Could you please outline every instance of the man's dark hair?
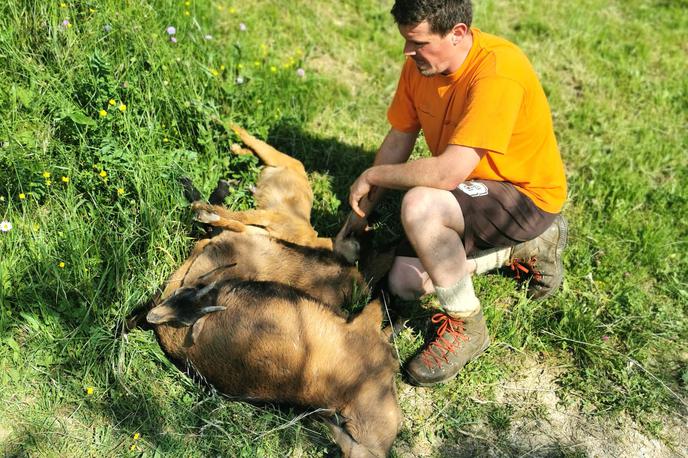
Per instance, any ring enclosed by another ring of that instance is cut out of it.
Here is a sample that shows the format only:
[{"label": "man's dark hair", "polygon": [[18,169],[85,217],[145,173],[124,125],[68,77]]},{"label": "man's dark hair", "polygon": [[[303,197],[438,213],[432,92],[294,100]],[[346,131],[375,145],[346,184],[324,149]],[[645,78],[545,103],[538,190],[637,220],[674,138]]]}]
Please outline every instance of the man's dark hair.
[{"label": "man's dark hair", "polygon": [[472,20],[472,7],[471,0],[396,0],[391,12],[397,24],[404,26],[410,26],[418,24],[426,20],[429,23],[431,32],[443,36],[447,35],[457,23],[463,23],[470,27]]}]

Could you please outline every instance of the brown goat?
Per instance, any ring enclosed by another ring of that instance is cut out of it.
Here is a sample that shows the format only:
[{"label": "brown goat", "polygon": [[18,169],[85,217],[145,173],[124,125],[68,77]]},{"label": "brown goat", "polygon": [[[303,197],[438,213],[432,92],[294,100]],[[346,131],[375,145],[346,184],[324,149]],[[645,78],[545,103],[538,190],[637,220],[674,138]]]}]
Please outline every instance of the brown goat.
[{"label": "brown goat", "polygon": [[[357,290],[367,293],[367,286],[357,270],[334,253],[332,240],[319,237],[309,222],[313,196],[302,164],[235,127],[242,140],[266,163],[255,192],[256,210],[231,212],[218,205],[195,202],[193,206],[198,220],[226,230],[211,238],[199,241],[188,259],[169,279],[163,291],[152,303],[146,318],[152,324],[163,351],[182,369],[194,371],[221,392],[247,400],[284,402],[324,410],[334,438],[347,457],[381,457],[387,454],[397,434],[401,418],[394,383],[398,363],[386,338],[381,331],[382,311],[378,301],[370,302],[359,315],[348,321],[340,306],[351,301]],[[242,153],[251,151],[232,148]]]},{"label": "brown goat", "polygon": [[[195,371],[222,393],[254,401],[275,401],[324,409],[333,417],[341,416],[343,424],[330,423],[331,432],[347,457],[384,457],[389,450],[396,436],[401,419],[395,391],[394,376],[398,369],[398,363],[386,338],[380,329],[382,314],[379,301],[372,302],[350,322],[331,308],[291,287],[276,282],[221,280],[210,284],[178,289],[176,293],[148,313],[148,321],[157,325],[155,330],[161,346],[172,360],[182,369]],[[189,345],[190,333],[194,334],[193,345]]]}]

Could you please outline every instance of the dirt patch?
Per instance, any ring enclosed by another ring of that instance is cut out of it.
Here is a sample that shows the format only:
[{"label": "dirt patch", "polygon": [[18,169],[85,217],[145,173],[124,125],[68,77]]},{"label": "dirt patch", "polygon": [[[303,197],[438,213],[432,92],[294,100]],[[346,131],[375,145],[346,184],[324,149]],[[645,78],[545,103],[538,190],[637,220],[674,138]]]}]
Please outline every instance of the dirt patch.
[{"label": "dirt patch", "polygon": [[688,449],[679,438],[688,434],[688,426],[675,419],[664,419],[666,442],[645,435],[634,421],[624,414],[613,418],[593,417],[583,414],[576,405],[565,406],[561,404],[557,386],[555,382],[558,375],[557,370],[535,361],[528,361],[522,370],[509,380],[498,387],[494,402],[515,406],[509,433],[504,438],[509,446],[533,456],[549,455],[555,453],[573,452],[596,457],[625,457],[632,456],[671,457],[688,456]]},{"label": "dirt patch", "polygon": [[656,439],[642,432],[642,428],[625,414],[611,418],[593,417],[583,414],[576,405],[563,406],[558,392],[559,388],[555,382],[558,375],[557,369],[533,360],[527,360],[523,367],[510,378],[497,386],[494,400],[471,399],[476,403],[493,405],[497,408],[509,407],[508,427],[498,431],[486,422],[467,427],[459,432],[466,438],[458,444],[448,444],[435,436],[431,430],[433,413],[438,409],[433,403],[431,391],[403,385],[399,389],[399,398],[404,411],[404,429],[411,434],[400,436],[395,445],[394,450],[398,457],[510,457],[514,456],[533,457],[557,456],[674,458],[688,456],[688,447],[682,438],[688,437],[688,425],[679,418],[663,418],[663,440]]}]

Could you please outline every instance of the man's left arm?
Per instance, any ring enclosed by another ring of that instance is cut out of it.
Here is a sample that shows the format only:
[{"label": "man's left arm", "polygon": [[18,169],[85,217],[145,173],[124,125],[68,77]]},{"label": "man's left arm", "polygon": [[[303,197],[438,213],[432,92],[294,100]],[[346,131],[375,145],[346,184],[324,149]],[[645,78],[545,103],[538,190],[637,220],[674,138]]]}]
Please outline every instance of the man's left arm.
[{"label": "man's left arm", "polygon": [[419,186],[448,190],[452,190],[466,179],[477,166],[486,151],[466,146],[449,144],[443,153],[438,156],[420,159],[400,164],[385,164],[372,167],[366,170],[352,186],[352,194],[356,192],[358,188],[367,189],[373,186],[378,186],[386,188],[405,190]]}]

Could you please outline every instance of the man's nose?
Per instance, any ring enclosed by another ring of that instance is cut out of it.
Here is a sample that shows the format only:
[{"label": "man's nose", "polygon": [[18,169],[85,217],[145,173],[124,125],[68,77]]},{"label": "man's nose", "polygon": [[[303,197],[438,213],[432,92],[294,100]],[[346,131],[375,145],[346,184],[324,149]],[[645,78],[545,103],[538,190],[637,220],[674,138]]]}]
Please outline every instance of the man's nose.
[{"label": "man's nose", "polygon": [[415,55],[415,47],[413,43],[406,42],[408,43],[405,43],[403,51],[404,55],[409,56]]}]

